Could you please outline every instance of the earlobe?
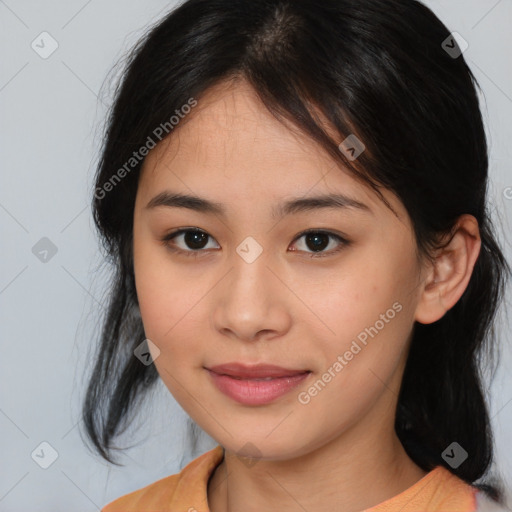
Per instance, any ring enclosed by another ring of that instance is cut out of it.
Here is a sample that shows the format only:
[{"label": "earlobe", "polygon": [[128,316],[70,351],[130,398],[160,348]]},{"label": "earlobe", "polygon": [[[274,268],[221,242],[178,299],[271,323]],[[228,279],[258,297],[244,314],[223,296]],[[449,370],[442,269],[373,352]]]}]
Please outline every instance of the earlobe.
[{"label": "earlobe", "polygon": [[458,220],[452,236],[443,246],[437,250],[434,263],[428,267],[426,272],[428,276],[420,289],[420,295],[415,314],[415,320],[426,325],[432,323],[443,317],[445,313],[455,305],[463,294],[468,285],[481,248],[481,242],[477,220],[469,214],[463,214]]}]

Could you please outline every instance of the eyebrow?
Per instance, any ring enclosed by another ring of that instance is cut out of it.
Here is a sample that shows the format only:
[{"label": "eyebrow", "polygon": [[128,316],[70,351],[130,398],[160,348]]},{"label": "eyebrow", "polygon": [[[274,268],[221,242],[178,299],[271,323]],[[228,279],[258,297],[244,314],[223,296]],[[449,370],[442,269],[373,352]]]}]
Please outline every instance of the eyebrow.
[{"label": "eyebrow", "polygon": [[[272,218],[281,218],[287,215],[321,209],[351,209],[374,214],[369,206],[361,202],[342,194],[328,194],[309,197],[298,198],[289,200],[281,203],[272,209]],[[151,199],[145,207],[147,209],[153,209],[159,207],[184,208],[192,210],[200,213],[213,214],[226,217],[226,209],[224,205],[198,196],[171,192],[172,191],[163,191]]]}]

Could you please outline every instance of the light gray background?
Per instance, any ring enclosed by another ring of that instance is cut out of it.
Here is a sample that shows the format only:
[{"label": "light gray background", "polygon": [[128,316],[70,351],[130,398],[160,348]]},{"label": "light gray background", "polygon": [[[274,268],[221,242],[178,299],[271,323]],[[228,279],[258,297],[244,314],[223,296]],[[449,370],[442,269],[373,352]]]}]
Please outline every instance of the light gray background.
[{"label": "light gray background", "polygon": [[[106,108],[111,99],[111,82],[104,82],[115,61],[156,21],[176,4],[164,1],[78,0],[66,1],[0,0],[0,85],[1,161],[0,216],[2,259],[0,278],[0,322],[2,333],[0,364],[0,511],[91,512],[120,496],[179,470],[189,461],[216,444],[205,434],[194,452],[187,433],[186,416],[160,381],[147,410],[123,439],[127,444],[140,443],[135,448],[125,451],[123,468],[111,467],[86,450],[77,423],[84,386],[84,372],[91,355],[109,274],[95,271],[102,260],[93,227],[89,207],[93,189],[92,181]],[[490,198],[507,255],[511,260],[510,231],[512,215],[512,188],[511,160],[512,112],[512,35],[512,5],[510,0],[430,0],[426,2],[451,30],[459,32],[470,44],[464,55],[480,82],[486,99],[482,104],[491,146],[491,185]],[[496,435],[498,468],[510,487],[512,483],[512,427],[511,330],[502,317],[500,335],[504,346],[500,370],[492,387],[491,412]],[[31,43],[45,30],[58,42],[58,49],[45,60],[31,48]],[[48,469],[42,469],[30,456],[43,440],[58,452],[58,457]],[[45,236],[57,247],[57,253],[44,264],[32,252],[33,246]]]}]

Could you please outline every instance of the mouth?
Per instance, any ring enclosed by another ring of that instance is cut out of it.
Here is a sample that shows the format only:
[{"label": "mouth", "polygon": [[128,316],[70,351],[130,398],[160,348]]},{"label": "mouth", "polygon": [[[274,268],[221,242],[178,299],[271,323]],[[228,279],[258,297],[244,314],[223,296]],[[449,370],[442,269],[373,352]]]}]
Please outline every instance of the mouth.
[{"label": "mouth", "polygon": [[247,365],[233,362],[220,365],[213,366],[206,369],[218,374],[228,376],[235,379],[248,380],[269,380],[279,378],[292,377],[310,372],[308,369],[290,369],[274,365],[267,364]]},{"label": "mouth", "polygon": [[264,405],[270,403],[287,394],[305,380],[313,372],[309,370],[297,369],[288,369],[271,365],[248,366],[237,363],[231,363],[227,365],[220,365],[209,368],[205,367],[218,390],[236,402],[246,405]]}]

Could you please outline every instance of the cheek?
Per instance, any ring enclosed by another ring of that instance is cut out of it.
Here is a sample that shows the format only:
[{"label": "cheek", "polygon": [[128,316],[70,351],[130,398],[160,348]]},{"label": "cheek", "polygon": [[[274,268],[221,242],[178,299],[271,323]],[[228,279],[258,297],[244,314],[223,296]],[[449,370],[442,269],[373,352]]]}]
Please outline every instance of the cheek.
[{"label": "cheek", "polygon": [[145,234],[139,235],[135,230],[134,235],[134,269],[136,290],[145,331],[147,337],[159,345],[173,332],[174,327],[182,316],[186,307],[187,297],[183,297],[183,285],[180,281],[180,274],[176,271],[176,267],[166,263],[165,251]]},{"label": "cheek", "polygon": [[197,365],[198,361],[193,356],[201,352],[200,343],[197,332],[193,333],[189,326],[194,324],[194,316],[197,312],[194,307],[194,300],[189,295],[183,296],[184,285],[178,275],[169,275],[169,269],[155,264],[146,266],[142,265],[136,270],[138,274],[137,291],[145,334],[159,349],[159,355],[154,361],[155,367],[166,387],[180,404],[187,409],[190,407],[190,371],[192,367]]},{"label": "cheek", "polygon": [[[383,248],[378,258],[374,251],[361,254],[329,279],[318,283],[316,287],[309,287],[308,304],[322,323],[315,319],[311,326],[318,326],[324,334],[316,348],[322,347],[324,368],[336,374],[334,387],[343,392],[349,391],[352,396],[363,396],[374,384],[378,389],[381,385],[379,378],[386,382],[397,367],[411,332],[415,305],[411,291],[411,285],[416,275],[416,266],[411,254],[402,251],[393,253]],[[315,336],[312,329],[309,336]],[[340,364],[338,356],[344,359]]]},{"label": "cheek", "polygon": [[[318,315],[333,332],[316,338],[316,343],[311,348],[311,354],[319,357],[318,373],[311,387],[305,389],[301,399],[309,417],[313,417],[334,435],[342,425],[347,426],[357,418],[362,416],[383,393],[399,393],[399,383],[395,378],[404,358],[411,327],[412,317],[410,310],[406,306],[407,290],[400,282],[390,278],[381,266],[375,263],[374,267],[363,265],[360,272],[353,267],[351,274],[337,280],[331,280],[325,290],[319,289],[311,298],[318,307]],[[314,329],[309,336],[314,340]],[[337,292],[331,291],[336,284]]]},{"label": "cheek", "polygon": [[200,334],[205,335],[205,296],[212,285],[198,274],[197,278],[189,272],[184,272],[183,267],[170,262],[165,250],[149,241],[138,245],[135,238],[134,251],[134,268],[137,293],[145,334],[161,351],[155,362],[157,369],[166,383],[174,388],[172,378],[169,382],[164,369],[177,375],[187,366],[185,362],[202,353],[203,341]]},{"label": "cheek", "polygon": [[357,336],[361,332],[378,322],[378,328],[385,326],[386,330],[399,317],[408,316],[402,312],[411,308],[409,303],[414,297],[411,293],[411,283],[416,275],[417,270],[411,257],[405,254],[393,253],[383,248],[383,251],[370,250],[354,253],[354,257],[348,258],[339,268],[335,269],[328,275],[317,275],[307,279],[302,276],[297,279],[297,289],[308,290],[304,293],[306,303],[316,318],[314,324],[322,328],[324,332],[332,334],[334,338],[347,340]]}]

